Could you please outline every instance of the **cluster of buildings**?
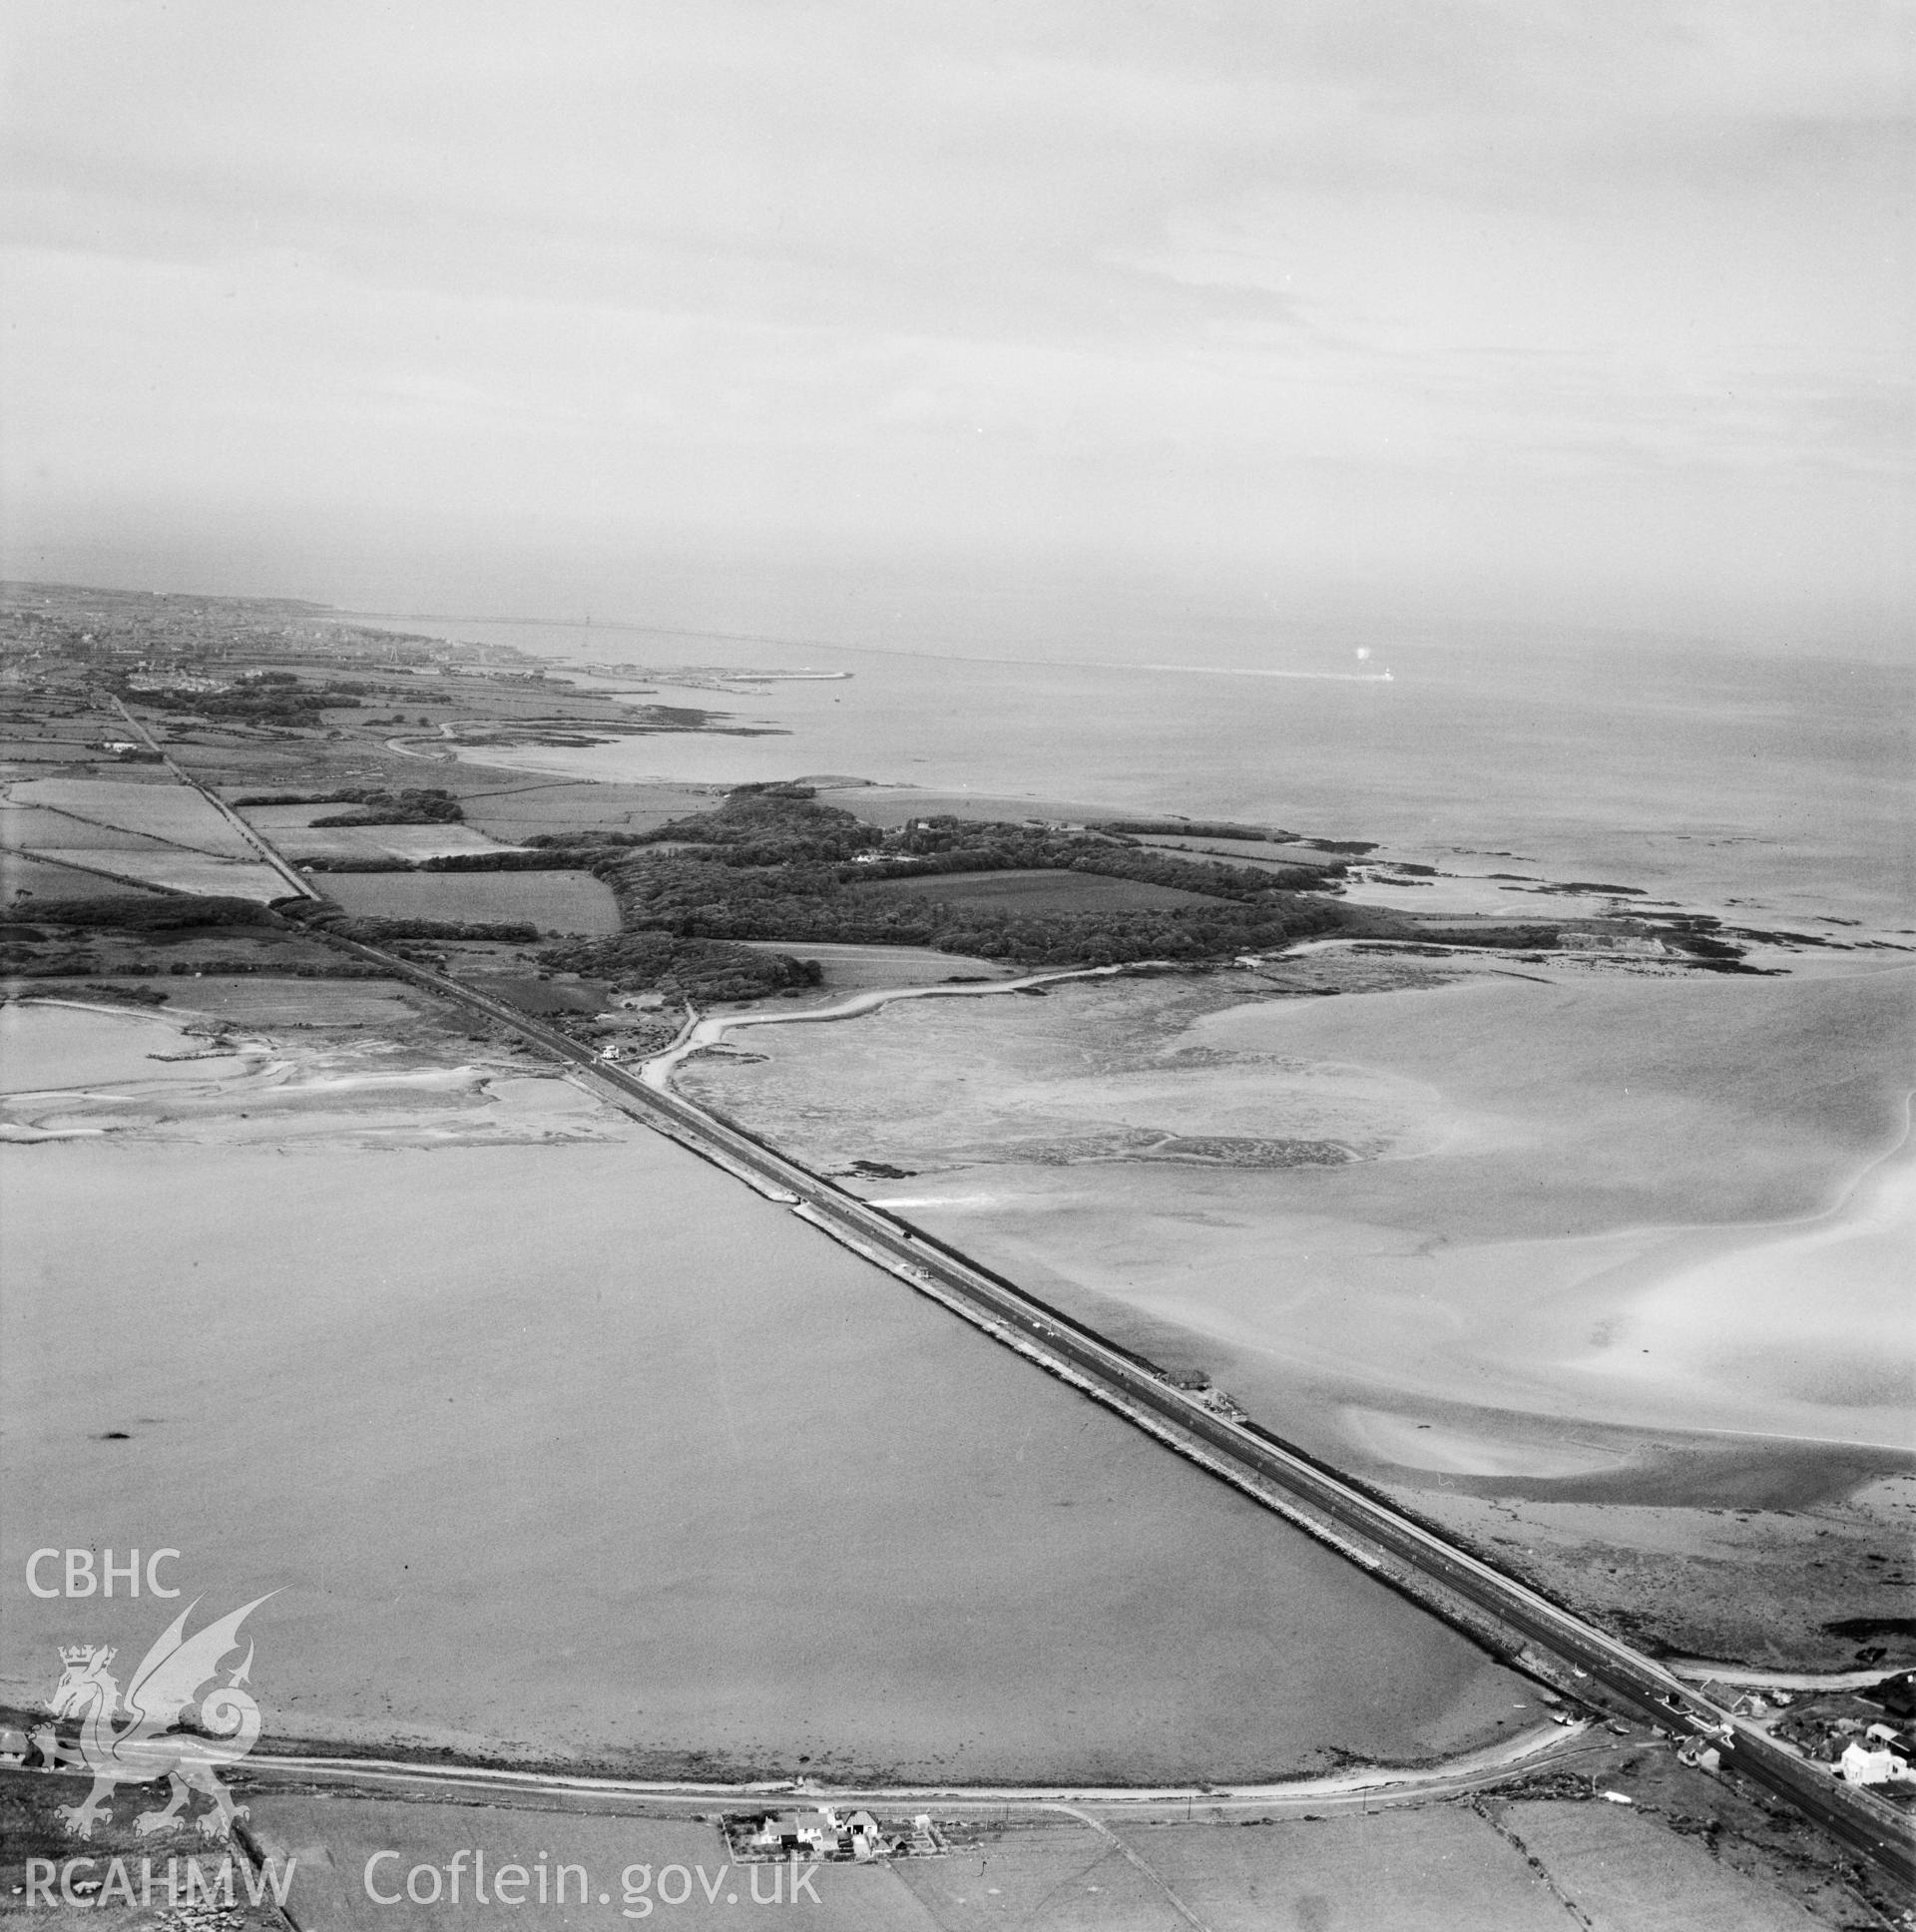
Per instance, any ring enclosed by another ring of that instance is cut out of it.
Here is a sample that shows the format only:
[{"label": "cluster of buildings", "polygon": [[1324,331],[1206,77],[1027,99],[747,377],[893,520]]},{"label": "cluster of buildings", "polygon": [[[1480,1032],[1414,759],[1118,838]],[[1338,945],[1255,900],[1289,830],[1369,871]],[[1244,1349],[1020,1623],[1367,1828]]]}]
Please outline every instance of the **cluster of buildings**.
[{"label": "cluster of buildings", "polygon": [[52,671],[71,660],[96,672],[108,667],[133,671],[132,689],[155,691],[220,691],[229,687],[206,676],[206,667],[246,659],[335,670],[344,665],[445,672],[495,666],[485,674],[544,679],[540,661],[510,646],[451,641],[351,624],[329,614],[324,607],[292,601],[183,597],[46,585],[0,584],[0,661]]},{"label": "cluster of buildings", "polygon": [[1838,1772],[1845,1781],[1854,1785],[1880,1785],[1916,1781],[1916,1768],[1912,1768],[1911,1736],[1897,1731],[1886,1723],[1869,1725],[1861,1736],[1848,1741],[1838,1761]]},{"label": "cluster of buildings", "polygon": [[748,1860],[804,1859],[866,1862],[886,1856],[935,1854],[948,1848],[928,1813],[915,1816],[908,1831],[898,1826],[887,1831],[870,1811],[861,1808],[842,1813],[830,1805],[726,1820],[726,1834],[735,1855]]},{"label": "cluster of buildings", "polygon": [[1757,1719],[1771,1735],[1853,1785],[1871,1786],[1902,1799],[1916,1797],[1916,1673],[1903,1672],[1859,1692],[1792,1694],[1778,1690],[1743,1692],[1727,1705],[1734,1714]]},{"label": "cluster of buildings", "polygon": [[143,671],[132,673],[126,680],[127,689],[136,692],[219,693],[232,689],[230,682],[205,676],[176,671]]}]

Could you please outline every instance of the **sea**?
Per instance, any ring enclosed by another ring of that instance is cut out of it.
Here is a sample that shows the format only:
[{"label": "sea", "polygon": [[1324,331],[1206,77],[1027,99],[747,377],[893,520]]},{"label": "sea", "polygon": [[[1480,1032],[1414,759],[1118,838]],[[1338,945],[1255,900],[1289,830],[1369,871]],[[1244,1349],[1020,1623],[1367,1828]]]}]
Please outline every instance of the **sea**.
[{"label": "sea", "polygon": [[[363,620],[420,635],[515,648],[576,673],[589,663],[648,666],[657,704],[703,707],[769,735],[652,733],[585,749],[527,746],[485,760],[611,780],[666,779],[715,783],[833,777],[920,788],[944,808],[1029,803],[1032,809],[1239,819],[1311,836],[1375,841],[1386,857],[1470,875],[1507,871],[1564,882],[1612,883],[1736,920],[1853,925],[1888,941],[1916,930],[1916,666],[1671,644],[1497,635],[1483,642],[1336,642],[1207,637],[1194,648],[1127,637],[1107,658],[1087,639],[1054,656],[721,635],[619,624],[510,623],[381,614]],[[788,680],[718,692],[672,684],[688,668],[780,672]],[[642,680],[592,681],[630,691]]]}]

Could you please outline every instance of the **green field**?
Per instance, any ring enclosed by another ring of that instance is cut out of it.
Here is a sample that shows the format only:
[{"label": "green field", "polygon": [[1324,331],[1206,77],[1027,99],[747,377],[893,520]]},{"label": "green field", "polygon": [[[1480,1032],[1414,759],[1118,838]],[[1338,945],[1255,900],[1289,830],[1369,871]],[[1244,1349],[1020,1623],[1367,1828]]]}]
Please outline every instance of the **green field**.
[{"label": "green field", "polygon": [[118,777],[111,779],[39,779],[8,784],[0,821],[0,847],[7,849],[1,883],[8,903],[22,893],[38,900],[98,895],[107,881],[268,901],[285,894],[285,883],[200,794],[169,779]]},{"label": "green field", "polygon": [[610,934],[619,931],[618,909],[610,887],[583,871],[537,871],[512,873],[333,873],[321,880],[326,893],[353,916],[398,919],[416,918],[459,923],[531,922],[547,933]]},{"label": "green field", "polygon": [[[38,860],[15,851],[0,849],[0,903],[20,910],[19,902],[98,898],[104,893],[137,891],[145,888],[105,880],[98,871],[87,871],[56,862]],[[80,862],[107,868],[109,859],[97,854]]]},{"label": "green field", "polygon": [[999,962],[920,947],[847,944],[828,942],[745,941],[751,951],[794,954],[821,966],[821,993],[832,996],[884,988],[939,984],[955,978],[995,979],[1012,977],[1015,970]]},{"label": "green field", "polygon": [[856,886],[858,892],[902,896],[1030,914],[1120,911],[1217,903],[1200,894],[1173,887],[1067,870],[1009,870],[988,872],[936,874],[880,880]]}]

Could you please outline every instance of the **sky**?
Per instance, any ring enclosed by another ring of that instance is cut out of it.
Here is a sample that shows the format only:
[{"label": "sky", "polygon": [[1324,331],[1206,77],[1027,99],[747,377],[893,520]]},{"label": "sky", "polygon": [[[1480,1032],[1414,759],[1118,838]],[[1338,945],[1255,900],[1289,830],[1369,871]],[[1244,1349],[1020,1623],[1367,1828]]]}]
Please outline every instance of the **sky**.
[{"label": "sky", "polygon": [[1272,625],[1587,624],[1825,650],[1882,646],[1910,617],[1914,13],[1864,0],[865,0],[249,1],[12,0],[0,17],[0,563],[9,574],[136,587],[303,595],[365,609],[527,617],[580,614],[786,629],[1037,636],[1062,614],[1158,633],[1201,611]]}]

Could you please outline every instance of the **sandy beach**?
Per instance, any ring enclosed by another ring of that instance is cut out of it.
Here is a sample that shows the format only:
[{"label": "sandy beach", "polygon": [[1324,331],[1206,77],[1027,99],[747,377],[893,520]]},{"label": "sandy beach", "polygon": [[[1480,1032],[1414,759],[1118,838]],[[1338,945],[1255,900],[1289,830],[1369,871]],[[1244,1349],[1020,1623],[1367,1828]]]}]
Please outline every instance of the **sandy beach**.
[{"label": "sandy beach", "polygon": [[[1042,1011],[892,1006],[834,1029],[753,1029],[762,1067],[690,1066],[691,1084],[835,1158],[886,1158],[919,1177],[876,1196],[970,1242],[1000,1240],[1004,1252],[1270,1365],[1274,1388],[1316,1374],[1404,1396],[1650,1428],[1685,1428],[1905,1448],[1909,1342],[1898,1309],[1910,1211],[1905,1071],[1881,1052],[1908,1006],[1908,973],[1842,981],[1658,985],[1485,980],[1330,1001],[1229,1001],[1224,991],[1058,988]],[[952,1067],[931,1108],[888,1109],[905,1065]],[[802,1125],[783,1114],[794,1082],[809,1096]],[[1791,1313],[1804,1297],[1819,1309],[1809,1333]]]}]

